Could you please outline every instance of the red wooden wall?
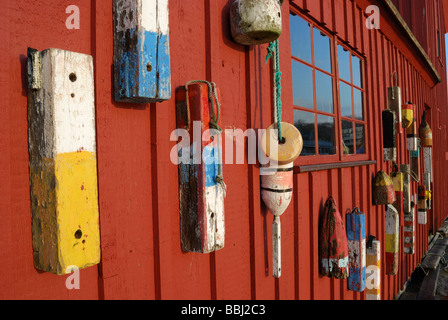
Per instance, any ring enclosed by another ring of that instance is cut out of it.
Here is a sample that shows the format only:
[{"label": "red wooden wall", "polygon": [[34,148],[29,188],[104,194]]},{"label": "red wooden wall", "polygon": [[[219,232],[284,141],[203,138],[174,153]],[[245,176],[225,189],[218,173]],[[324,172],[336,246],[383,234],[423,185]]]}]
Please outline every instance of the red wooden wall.
[{"label": "red wooden wall", "polygon": [[[0,196],[2,246],[0,250],[0,299],[345,299],[363,299],[366,295],[347,291],[346,282],[322,277],[318,274],[317,239],[318,216],[326,197],[333,195],[341,213],[356,206],[367,214],[367,233],[374,235],[384,244],[384,208],[371,205],[371,179],[378,170],[391,171],[391,165],[382,161],[381,112],[387,104],[386,91],[392,71],[397,70],[404,99],[417,103],[420,117],[425,103],[430,107],[430,121],[434,134],[435,171],[433,217],[427,226],[418,226],[416,255],[404,256],[401,242],[400,269],[398,276],[382,276],[382,299],[391,299],[397,294],[427,250],[428,230],[438,228],[446,216],[447,198],[443,177],[447,175],[446,156],[447,92],[446,88],[445,51],[440,65],[432,61],[443,81],[438,85],[415,49],[397,29],[393,18],[383,10],[381,30],[369,30],[364,27],[365,7],[377,1],[357,0],[290,1],[343,40],[366,58],[367,104],[370,154],[377,164],[295,174],[294,200],[282,219],[282,277],[277,280],[272,277],[271,234],[272,217],[261,202],[258,165],[224,165],[224,176],[228,189],[225,201],[226,221],[226,244],[224,249],[209,255],[185,253],[180,250],[180,235],[177,167],[170,162],[170,152],[175,143],[170,141],[170,134],[176,127],[174,94],[170,101],[147,105],[133,105],[114,102],[112,60],[113,55],[112,4],[109,0],[77,0],[81,15],[81,30],[66,30],[66,9],[73,1],[1,0],[0,25],[3,47],[0,53],[0,83],[2,96],[0,126],[2,192]],[[90,54],[94,57],[96,102],[99,194],[102,264],[81,271],[81,289],[69,291],[65,285],[66,277],[37,272],[33,267],[28,170],[26,59],[27,46],[42,50],[53,47]],[[222,122],[224,129],[267,128],[272,122],[272,89],[270,64],[265,64],[266,46],[244,47],[233,42],[230,37],[228,15],[231,0],[170,0],[170,36],[173,91],[190,80],[205,79],[216,83],[222,94]],[[281,67],[283,74],[283,121],[293,122],[288,1],[283,6],[284,31],[280,39]],[[398,163],[409,163],[409,154],[405,149],[405,135],[398,142]],[[433,40],[428,36],[429,49],[434,47]],[[428,32],[433,32],[433,26],[428,22]]]}]

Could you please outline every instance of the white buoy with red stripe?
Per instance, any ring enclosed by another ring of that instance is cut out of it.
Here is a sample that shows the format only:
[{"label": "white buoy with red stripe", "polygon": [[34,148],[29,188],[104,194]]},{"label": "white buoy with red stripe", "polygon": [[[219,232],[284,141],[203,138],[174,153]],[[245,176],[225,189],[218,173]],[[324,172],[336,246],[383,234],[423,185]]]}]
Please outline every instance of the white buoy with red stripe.
[{"label": "white buoy with red stripe", "polygon": [[[303,145],[302,137],[298,129],[293,125],[286,123],[281,123],[282,129],[281,130],[284,143],[279,143],[279,136],[274,132],[278,132],[275,124],[269,127],[265,132],[262,138],[262,149],[271,161],[270,167],[263,167],[261,171],[261,196],[263,201],[268,209],[274,216],[272,228],[273,246],[273,276],[280,279],[281,273],[281,224],[280,217],[286,210],[291,202],[293,190],[293,161],[300,155]],[[278,148],[278,152],[274,151]]]}]

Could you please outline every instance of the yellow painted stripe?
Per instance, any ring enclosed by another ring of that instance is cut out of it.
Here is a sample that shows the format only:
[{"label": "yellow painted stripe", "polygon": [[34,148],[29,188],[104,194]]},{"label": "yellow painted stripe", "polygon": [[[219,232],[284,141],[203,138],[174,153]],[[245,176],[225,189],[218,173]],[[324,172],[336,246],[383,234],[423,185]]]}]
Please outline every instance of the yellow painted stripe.
[{"label": "yellow painted stripe", "polygon": [[385,251],[391,253],[395,253],[399,251],[399,241],[398,234],[386,234],[385,237]]},{"label": "yellow painted stripe", "polygon": [[81,269],[99,263],[100,259],[100,244],[99,221],[98,202],[97,179],[97,165],[95,153],[89,152],[74,152],[70,153],[59,154],[55,158],[55,166],[57,209],[58,239],[58,256],[61,274],[66,273],[67,267],[75,266]]},{"label": "yellow painted stripe", "polygon": [[402,192],[403,190],[403,173],[399,172],[401,173],[396,173],[396,175],[392,177],[393,182],[394,186],[394,190],[397,192]]}]

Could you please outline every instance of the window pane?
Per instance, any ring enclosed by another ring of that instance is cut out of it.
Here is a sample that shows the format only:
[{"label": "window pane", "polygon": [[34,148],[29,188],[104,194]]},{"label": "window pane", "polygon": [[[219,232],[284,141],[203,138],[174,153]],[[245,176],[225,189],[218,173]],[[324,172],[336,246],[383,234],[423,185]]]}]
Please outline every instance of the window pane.
[{"label": "window pane", "polygon": [[353,116],[352,103],[352,91],[351,86],[348,85],[340,81],[340,95],[341,111],[341,115],[344,117],[352,118]]},{"label": "window pane", "polygon": [[363,85],[361,80],[362,74],[362,63],[360,59],[356,56],[352,55],[352,59],[353,77],[353,84],[357,86],[362,88],[362,84]]},{"label": "window pane", "polygon": [[356,144],[357,154],[366,154],[365,145],[365,126],[361,124],[355,124],[356,136]]},{"label": "window pane", "polygon": [[330,40],[325,34],[314,28],[313,31],[314,42],[314,46],[315,66],[324,70],[330,73],[332,72],[331,63],[331,57]]},{"label": "window pane", "polygon": [[293,90],[293,101],[294,105],[299,106],[305,108],[314,109],[313,84],[312,68],[309,67],[299,62],[293,60],[292,63]]},{"label": "window pane", "polygon": [[336,154],[335,139],[335,121],[333,117],[318,115],[318,130],[319,152],[320,155],[331,155]]},{"label": "window pane", "polygon": [[294,125],[298,128],[302,135],[303,141],[303,148],[301,156],[314,155],[316,154],[315,133],[315,115],[309,112],[294,110]]},{"label": "window pane", "polygon": [[316,70],[315,75],[316,73],[316,98],[317,110],[329,113],[334,113],[333,100],[333,88],[332,77],[325,74]]},{"label": "window pane", "polygon": [[303,19],[298,16],[290,14],[290,22],[291,44],[291,49],[292,55],[298,58],[311,64],[312,63],[311,54],[311,36],[310,25]]},{"label": "window pane", "polygon": [[351,122],[346,121],[342,121],[342,129],[343,149],[343,153],[346,154],[354,154],[354,142],[353,127],[353,123]]},{"label": "window pane", "polygon": [[364,120],[363,111],[363,94],[361,91],[354,88],[353,87],[354,106],[355,118],[358,120]]},{"label": "window pane", "polygon": [[338,57],[339,77],[341,78],[348,82],[351,82],[351,78],[350,59],[350,53],[342,47],[343,46],[338,45]]}]

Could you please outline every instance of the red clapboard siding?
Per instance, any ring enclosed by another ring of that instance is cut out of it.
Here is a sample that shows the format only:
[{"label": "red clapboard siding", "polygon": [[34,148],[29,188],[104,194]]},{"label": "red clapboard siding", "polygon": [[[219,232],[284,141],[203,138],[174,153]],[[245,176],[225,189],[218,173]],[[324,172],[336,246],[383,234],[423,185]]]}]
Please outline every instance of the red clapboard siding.
[{"label": "red clapboard siding", "polygon": [[[330,279],[319,274],[318,239],[319,216],[328,197],[333,195],[344,222],[346,213],[357,207],[366,214],[366,236],[373,235],[381,242],[382,258],[385,262],[385,209],[372,204],[372,179],[378,170],[391,172],[392,165],[383,161],[382,134],[382,112],[387,106],[387,87],[391,86],[391,74],[396,71],[403,100],[414,102],[418,125],[425,105],[429,106],[429,122],[433,131],[434,184],[432,208],[428,225],[416,225],[416,254],[406,256],[403,251],[403,228],[400,229],[400,265],[396,277],[381,273],[381,298],[386,300],[395,298],[428,249],[428,234],[437,230],[447,216],[447,185],[442,178],[448,174],[446,145],[448,116],[447,103],[445,43],[442,36],[442,57],[436,55],[436,13],[440,14],[440,26],[445,26],[445,20],[432,1],[418,0],[410,7],[402,0],[393,1],[426,52],[442,81],[438,83],[431,69],[401,29],[383,1],[367,0],[295,0],[290,2],[294,8],[342,41],[365,59],[367,137],[366,145],[375,164],[298,173],[294,175],[293,201],[282,217],[282,278],[272,278],[272,216],[261,201],[259,165],[224,164],[223,172],[227,188],[225,202],[226,248],[208,255],[182,252],[180,244],[180,225],[178,191],[178,169],[170,160],[170,153],[176,142],[170,141],[170,134],[176,127],[174,91],[190,80],[214,81],[222,94],[222,129],[264,129],[273,122],[271,61],[265,64],[267,45],[247,47],[239,45],[231,39],[228,16],[231,0],[170,0],[170,38],[172,98],[166,102],[140,105],[115,102],[113,98],[113,26],[111,1],[80,0],[76,3],[81,13],[81,30],[66,30],[66,2],[30,1],[7,1],[1,12],[0,32],[6,49],[0,51],[0,89],[3,98],[0,137],[2,152],[0,163],[3,191],[0,195],[2,247],[0,251],[0,299],[201,299],[365,300],[365,293],[347,291],[347,280]],[[98,172],[102,259],[100,265],[81,270],[81,289],[70,291],[65,286],[66,277],[37,272],[33,267],[29,187],[27,117],[26,58],[28,46],[41,50],[52,47],[90,54],[94,57]],[[294,122],[288,1],[283,1],[283,33],[280,39],[280,66],[282,73],[283,122]],[[368,30],[365,25],[367,5],[379,5],[382,14],[380,30]],[[397,164],[409,163],[405,131],[397,137]],[[411,182],[412,194],[416,194],[419,183]],[[427,16],[422,16],[422,8],[427,9]]]}]

